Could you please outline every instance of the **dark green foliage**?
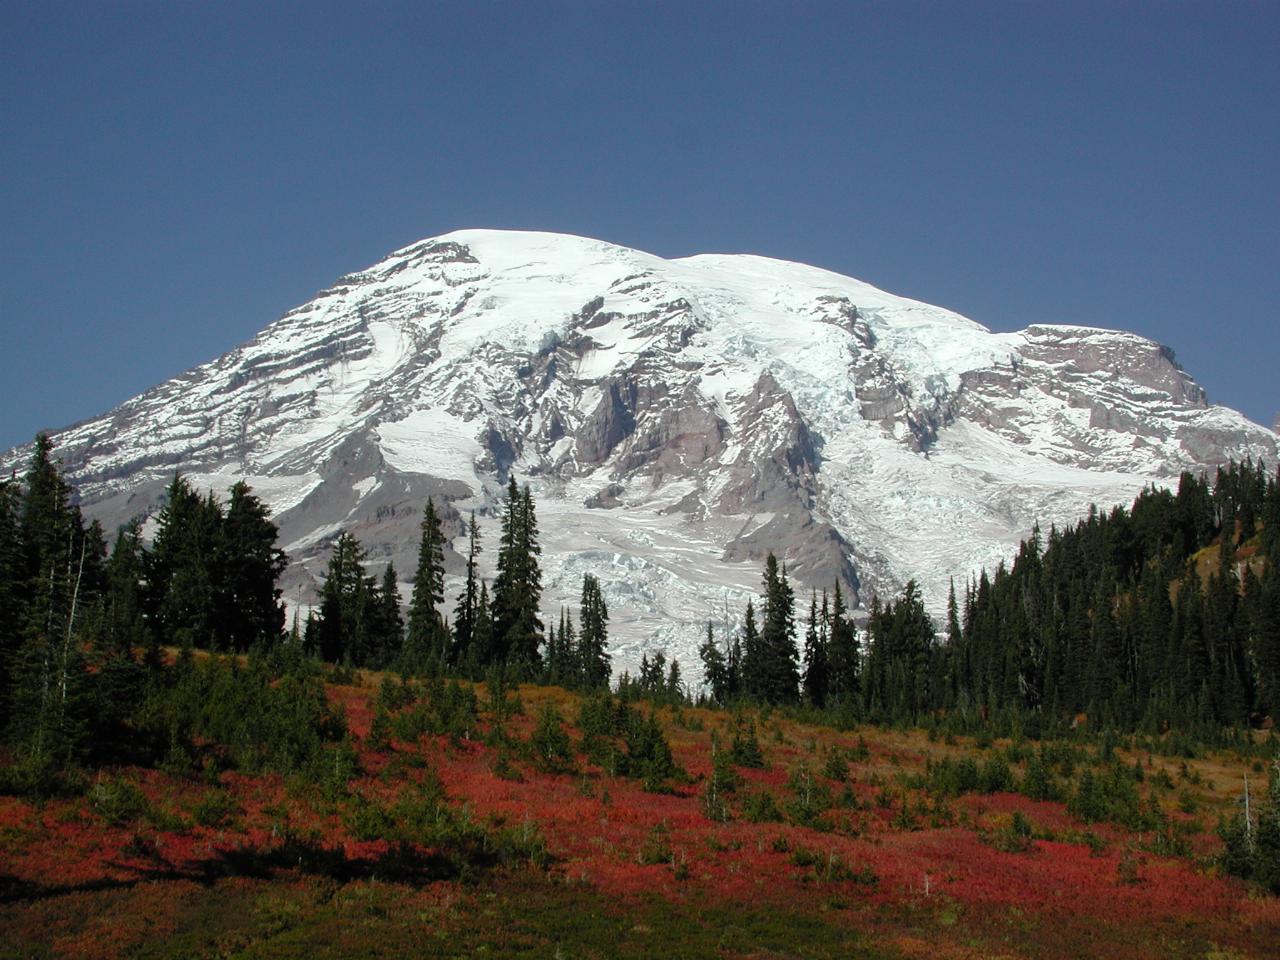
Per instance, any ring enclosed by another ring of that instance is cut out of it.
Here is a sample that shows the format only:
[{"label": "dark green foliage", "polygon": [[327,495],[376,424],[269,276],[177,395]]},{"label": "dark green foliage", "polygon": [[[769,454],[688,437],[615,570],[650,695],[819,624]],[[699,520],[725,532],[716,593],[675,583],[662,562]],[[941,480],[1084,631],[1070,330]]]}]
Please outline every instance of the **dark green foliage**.
[{"label": "dark green foliage", "polygon": [[763,579],[764,589],[763,620],[758,637],[755,633],[753,606],[748,604],[748,623],[744,633],[741,671],[745,693],[753,699],[769,703],[795,703],[799,694],[799,673],[795,634],[794,595],[785,572],[771,552],[767,558]]},{"label": "dark green foliage", "polygon": [[1222,819],[1217,830],[1225,845],[1221,861],[1226,871],[1251,881],[1273,894],[1280,895],[1280,761],[1274,761],[1271,768],[1267,791],[1263,796],[1255,784],[1245,786],[1248,798],[1242,794],[1238,813]]},{"label": "dark green foliage", "polygon": [[85,756],[93,731],[93,681],[85,652],[84,631],[93,626],[93,612],[104,584],[101,531],[96,525],[86,531],[79,510],[69,505],[71,493],[52,458],[52,444],[44,434],[38,436],[18,495],[9,487],[0,500],[4,561],[12,580],[5,591],[13,619],[3,627],[7,656],[3,671],[9,683],[5,694],[7,738],[21,772],[16,781],[51,785],[59,770]]},{"label": "dark green foliage", "polygon": [[822,828],[819,818],[832,807],[833,801],[829,787],[821,779],[815,778],[807,766],[801,765],[789,775],[789,786],[792,792],[792,796],[787,805],[788,818],[797,825],[815,828]]},{"label": "dark green foliage", "polygon": [[1149,829],[1152,825],[1148,814],[1143,810],[1131,769],[1114,762],[1100,775],[1088,768],[1081,774],[1074,793],[1068,801],[1067,809],[1071,814],[1088,823],[1110,821],[1135,830]]},{"label": "dark green foliage", "polygon": [[[897,601],[871,606],[866,659],[859,677],[863,709],[871,718],[892,723],[936,722],[943,714],[950,729],[965,730],[987,725],[1035,736],[1064,729],[1073,718],[1086,714],[1090,729],[1193,731],[1197,737],[1219,738],[1223,727],[1242,727],[1275,713],[1280,699],[1280,560],[1268,520],[1280,510],[1280,482],[1248,461],[1220,469],[1213,483],[1184,474],[1176,494],[1152,488],[1141,493],[1128,510],[1095,511],[1071,529],[1032,534],[1012,562],[969,583],[961,599],[951,590],[945,640],[939,644],[913,583]],[[829,638],[832,700],[840,700],[844,640],[833,612]]]},{"label": "dark green foliage", "polygon": [[735,726],[734,735],[730,750],[730,755],[734,764],[745,767],[754,768],[763,768],[765,763],[762,751],[757,737],[755,721],[750,721],[745,724],[738,722]]},{"label": "dark green foliage", "polygon": [[584,574],[581,597],[578,644],[572,660],[576,667],[578,681],[584,686],[590,688],[607,686],[610,676],[610,657],[608,653],[608,610],[597,579],[592,574]]},{"label": "dark green foliage", "polygon": [[20,488],[15,480],[0,482],[0,717],[11,716],[12,672],[16,656],[22,642],[22,623],[25,617],[27,566],[19,518]]},{"label": "dark green foliage", "polygon": [[481,664],[490,662],[491,651],[478,642],[478,619],[480,615],[480,582],[478,574],[477,559],[481,551],[474,510],[467,524],[468,540],[468,551],[464,589],[457,599],[455,610],[452,661],[465,671],[473,675],[479,670]]},{"label": "dark green foliage", "polygon": [[376,643],[378,653],[372,665],[391,665],[401,661],[404,646],[405,628],[400,609],[400,593],[394,564],[388,563],[374,601],[375,605],[373,611],[375,623],[373,632],[378,639]]},{"label": "dark green foliage", "polygon": [[562,609],[558,629],[553,628],[548,634],[544,664],[544,672],[547,682],[571,688],[593,689],[607,686],[611,672],[607,630],[608,612],[597,578],[585,573],[582,586],[579,627],[575,629],[571,614]]},{"label": "dark green foliage", "polygon": [[702,794],[702,804],[704,813],[712,820],[722,821],[729,820],[731,813],[727,798],[736,791],[741,780],[733,767],[730,753],[722,748],[718,737],[713,732],[711,739],[712,770]]},{"label": "dark green foliage", "polygon": [[529,745],[534,761],[545,770],[553,772],[564,772],[573,768],[573,753],[570,739],[563,726],[562,720],[554,706],[546,703],[538,716],[537,724],[530,738]]},{"label": "dark green foliage", "polygon": [[315,653],[327,661],[353,667],[386,668],[397,660],[404,641],[394,569],[390,564],[385,572],[381,589],[365,569],[366,554],[354,537],[344,531],[340,533],[332,552],[321,591],[320,612],[313,631],[309,623],[308,637]]},{"label": "dark green foliage", "polygon": [[612,762],[615,768],[609,772],[616,773],[616,757],[610,755],[614,748],[613,739],[621,736],[626,729],[631,711],[624,702],[605,691],[597,691],[583,698],[579,711],[578,726],[582,736],[582,751],[595,762],[605,766]]},{"label": "dark green foliage", "polygon": [[541,553],[534,505],[528,486],[521,493],[513,475],[509,482],[503,517],[493,594],[493,634],[487,662],[508,661],[530,672],[538,667],[541,660],[538,649],[543,637],[543,625],[538,613],[541,596],[541,573],[538,559]]},{"label": "dark green foliage", "polygon": [[240,808],[228,793],[224,789],[214,788],[205,793],[191,812],[196,824],[207,827],[220,827],[227,824],[240,813]]},{"label": "dark green foliage", "polygon": [[730,679],[728,659],[715,640],[712,625],[708,621],[706,638],[699,650],[699,657],[703,666],[704,681],[709,689],[712,702],[722,706],[728,703],[730,694]]},{"label": "dark green foliage", "polygon": [[981,781],[979,767],[972,757],[966,756],[957,761],[947,757],[936,763],[930,763],[927,768],[927,782],[930,793],[944,797],[955,797],[965,793],[977,792]]},{"label": "dark green foliage", "polygon": [[894,721],[912,720],[921,715],[942,693],[941,685],[934,682],[936,651],[936,635],[932,620],[925,611],[922,598],[915,581],[909,581],[901,598],[882,608],[874,601],[868,626],[869,646],[863,685],[864,700],[871,716]]},{"label": "dark green foliage", "polygon": [[219,554],[214,585],[215,605],[215,631],[217,643],[243,653],[257,642],[277,642],[284,630],[284,609],[280,602],[281,591],[276,585],[288,562],[286,556],[276,545],[278,532],[262,502],[252,494],[248,485],[241,481],[233,485],[218,542]]},{"label": "dark green foliage", "polygon": [[1055,801],[1063,799],[1061,790],[1051,770],[1038,754],[1031,756],[1027,763],[1026,770],[1019,786],[1019,791],[1031,799],[1043,801]]},{"label": "dark green foliage", "polygon": [[391,717],[391,729],[397,738],[413,743],[423,736],[446,735],[459,740],[470,738],[479,729],[479,710],[478,701],[473,688],[451,680],[447,682],[435,676],[425,684],[421,697],[410,708]]},{"label": "dark green foliage", "polygon": [[742,797],[741,810],[743,818],[752,823],[777,822],[784,820],[783,814],[773,794],[764,790],[748,792]]},{"label": "dark green foliage", "polygon": [[830,690],[830,671],[828,645],[827,600],[824,592],[822,616],[819,615],[816,594],[812,592],[809,619],[805,640],[803,685],[806,700],[819,710],[825,707]]},{"label": "dark green foliage", "polygon": [[1008,792],[1014,790],[1014,780],[1011,769],[1003,757],[996,756],[990,758],[981,766],[978,781],[978,787],[981,792],[985,793]]},{"label": "dark green foliage", "polygon": [[[437,670],[453,656],[443,612],[444,561],[443,556],[445,540],[433,500],[428,498],[420,526],[420,540],[417,566],[409,608],[408,631],[404,645],[404,667],[413,672],[427,672],[433,664]],[[469,640],[471,625],[469,620],[467,627]]]},{"label": "dark green foliage", "polygon": [[647,713],[630,706],[622,699],[601,691],[584,699],[579,713],[579,726],[582,732],[584,752],[607,773],[643,780],[647,790],[661,790],[667,781],[684,779],[687,775],[675,762],[661,726],[653,712]]},{"label": "dark green foliage", "polygon": [[102,779],[93,785],[88,796],[90,806],[109,824],[118,826],[141,819],[149,813],[151,808],[147,799],[136,783],[123,779]]},{"label": "dark green foliage", "polygon": [[644,699],[656,704],[687,705],[689,701],[682,679],[678,661],[668,662],[664,651],[658,651],[651,657],[646,653],[642,654],[639,675],[635,680],[626,672],[620,677],[617,690],[619,697],[625,701]]},{"label": "dark green foliage", "polygon": [[231,766],[248,771],[299,772],[318,762],[327,744],[339,742],[346,734],[345,719],[328,705],[321,673],[311,668],[276,676],[265,659],[252,655],[244,668],[231,659],[217,657],[180,663],[164,687],[154,693],[148,722],[154,733],[167,739],[173,745],[190,750],[192,741],[208,742]]},{"label": "dark green foliage", "polygon": [[826,596],[823,605],[823,617],[827,621],[829,674],[828,697],[843,707],[852,707],[861,701],[861,665],[858,644],[855,629],[848,615],[840,585],[835,583],[832,602],[829,615],[826,611]]},{"label": "dark green foliage", "polygon": [[844,751],[837,746],[833,746],[827,753],[823,768],[823,775],[832,780],[843,782],[849,779],[849,767]]},{"label": "dark green foliage", "polygon": [[435,875],[468,877],[479,869],[497,864],[528,864],[544,868],[550,859],[545,842],[537,828],[528,822],[514,828],[496,829],[474,820],[468,811],[450,805],[437,775],[429,769],[414,789],[404,791],[393,804],[386,805],[360,794],[353,795],[345,806],[344,824],[358,839],[388,841],[411,862],[417,859],[414,851],[424,849],[433,851]]},{"label": "dark green foliage", "polygon": [[217,534],[221,519],[216,501],[211,496],[203,501],[182,476],[176,474],[166,493],[164,504],[157,518],[158,527],[147,561],[147,593],[148,611],[153,627],[164,642],[206,648],[213,646],[215,560],[217,556]]}]

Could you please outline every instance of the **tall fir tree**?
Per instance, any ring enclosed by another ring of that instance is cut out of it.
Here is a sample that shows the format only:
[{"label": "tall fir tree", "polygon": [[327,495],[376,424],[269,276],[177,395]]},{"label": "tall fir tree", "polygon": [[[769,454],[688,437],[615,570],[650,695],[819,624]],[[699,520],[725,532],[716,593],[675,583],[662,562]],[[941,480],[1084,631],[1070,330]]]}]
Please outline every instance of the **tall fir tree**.
[{"label": "tall fir tree", "polygon": [[849,617],[840,585],[838,581],[834,584],[828,625],[829,698],[845,706],[851,706],[860,699],[860,660],[858,642],[855,628]]},{"label": "tall fir tree", "polygon": [[581,594],[577,659],[580,683],[589,688],[607,687],[611,673],[611,660],[608,650],[608,609],[596,577],[591,574],[584,574]]},{"label": "tall fir tree", "polygon": [[179,473],[175,475],[166,492],[164,503],[157,517],[157,531],[147,558],[147,607],[152,626],[164,643],[205,647],[213,646],[216,611],[215,589],[222,513],[212,493],[202,499]]},{"label": "tall fir tree", "polygon": [[704,680],[710,692],[711,701],[719,705],[726,705],[729,701],[729,669],[727,659],[715,640],[712,623],[708,621],[705,639],[699,649],[699,656],[703,666]]},{"label": "tall fir tree", "polygon": [[764,665],[766,653],[762,646],[755,613],[754,602],[748,598],[740,641],[738,645],[737,669],[731,674],[737,678],[737,694],[752,700],[767,700],[767,689],[765,685],[766,670]]},{"label": "tall fir tree", "polygon": [[37,437],[24,479],[19,511],[19,529],[24,551],[24,588],[27,598],[21,641],[11,666],[9,737],[18,761],[32,769],[47,769],[77,760],[88,744],[91,691],[81,636],[77,633],[78,615],[94,601],[84,571],[102,558],[91,557],[91,543],[82,526],[79,512],[69,505],[70,490],[52,456],[53,444],[44,433]]},{"label": "tall fir tree", "polygon": [[389,562],[385,568],[381,583],[374,600],[377,606],[375,635],[373,646],[376,652],[373,658],[373,665],[385,668],[400,662],[404,645],[405,627],[400,608],[400,595],[397,574],[393,563]]},{"label": "tall fir tree", "polygon": [[806,631],[804,659],[805,668],[803,681],[805,696],[808,702],[818,709],[824,708],[827,702],[830,682],[827,632],[826,625],[819,613],[816,591],[812,591],[808,625]]},{"label": "tall fir tree", "polygon": [[760,672],[758,683],[763,699],[772,703],[793,703],[798,699],[799,673],[795,631],[794,598],[784,567],[780,566],[775,556],[770,552],[766,559],[763,581],[765,591],[760,641],[761,656],[755,669]]},{"label": "tall fir tree", "polygon": [[284,631],[285,615],[278,581],[289,560],[277,545],[278,531],[266,507],[244,481],[233,484],[219,539],[219,554],[215,566],[217,581],[214,586],[217,644],[242,653],[258,642],[273,644],[280,640]]},{"label": "tall fir tree", "polygon": [[[16,478],[0,483],[0,718],[8,718],[11,714],[9,702],[12,682],[12,669],[22,641],[22,628],[28,596],[27,585],[27,571],[18,512],[20,491]],[[6,724],[0,719],[0,735]]]},{"label": "tall fir tree", "polygon": [[538,613],[541,596],[540,549],[534,503],[528,486],[521,493],[513,475],[509,480],[504,512],[492,601],[494,626],[495,659],[521,665],[528,671],[537,668],[540,662],[538,647],[542,640],[543,626]]},{"label": "tall fir tree", "polygon": [[420,526],[420,540],[417,567],[410,603],[405,648],[406,659],[420,669],[427,663],[443,664],[450,651],[443,617],[444,551],[445,540],[440,520],[432,500],[428,498]]},{"label": "tall fir tree", "polygon": [[331,554],[321,592],[317,632],[318,654],[326,661],[362,666],[368,652],[368,615],[371,611],[372,580],[366,576],[364,568],[365,554],[358,541],[349,533],[342,530]]},{"label": "tall fir tree", "polygon": [[474,660],[473,642],[479,597],[479,582],[477,562],[481,549],[474,509],[467,524],[468,548],[464,587],[462,592],[458,597],[455,609],[452,660],[458,664]]}]

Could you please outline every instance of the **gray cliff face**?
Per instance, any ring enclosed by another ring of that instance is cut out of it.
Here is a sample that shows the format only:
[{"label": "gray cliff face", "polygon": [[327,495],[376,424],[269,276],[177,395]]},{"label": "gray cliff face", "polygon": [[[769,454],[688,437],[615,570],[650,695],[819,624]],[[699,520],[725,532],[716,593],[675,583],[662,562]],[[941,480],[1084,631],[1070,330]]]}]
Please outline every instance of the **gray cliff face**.
[{"label": "gray cliff face", "polygon": [[935,608],[944,603],[948,580],[1006,556],[1035,523],[1068,522],[1093,502],[1124,502],[1146,484],[1248,455],[1277,462],[1277,435],[1208,400],[1168,349],[1134,335],[1080,327],[1038,325],[1016,334],[994,334],[963,318],[815,268],[752,257],[712,256],[670,261],[578,237],[465,230],[414,245],[339,281],[240,348],[54,437],[87,511],[109,525],[153,512],[175,469],[220,492],[242,477],[271,505],[292,563],[285,582],[290,603],[309,603],[339,529],[357,534],[374,559],[412,573],[423,502],[430,495],[442,508],[451,537],[475,509],[483,538],[482,572],[493,569],[498,498],[510,472],[534,488],[542,528],[548,615],[576,598],[583,572],[599,575],[606,591],[619,668],[635,662],[644,648],[665,647],[691,665],[708,620],[728,626],[758,585],[760,561],[771,551],[783,558],[800,591],[839,584],[857,603],[916,578]]}]

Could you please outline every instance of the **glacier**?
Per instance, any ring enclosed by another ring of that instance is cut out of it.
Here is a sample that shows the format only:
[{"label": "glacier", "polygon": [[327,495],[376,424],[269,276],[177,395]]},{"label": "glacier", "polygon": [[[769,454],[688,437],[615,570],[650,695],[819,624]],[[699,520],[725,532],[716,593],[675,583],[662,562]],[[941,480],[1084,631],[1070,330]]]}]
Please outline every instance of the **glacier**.
[{"label": "glacier", "polygon": [[[509,473],[530,484],[537,503],[543,553],[545,619],[576,603],[583,572],[598,576],[608,603],[615,669],[633,669],[643,652],[663,649],[696,678],[696,649],[710,622],[721,637],[758,589],[762,557],[771,549],[786,561],[802,611],[811,591],[840,583],[860,608],[916,579],[935,614],[944,608],[949,584],[1006,559],[1034,526],[1071,523],[1090,507],[1127,502],[1145,485],[1174,483],[1182,470],[1209,470],[1231,458],[1277,461],[1277,434],[1209,400],[1168,348],[1133,334],[1074,324],[1035,324],[1017,333],[995,333],[968,318],[817,267],[748,255],[703,255],[670,260],[589,238],[523,231],[462,230],[412,244],[335,283],[225,355],[165,382],[107,413],[52,434],[85,512],[108,525],[153,516],[175,470],[220,493],[243,478],[271,508],[292,562],[284,581],[287,603],[303,611],[314,599],[332,541],[345,528],[365,544],[375,574],[387,562],[411,574],[425,497],[435,497],[461,550],[462,521],[475,510],[482,540],[481,573],[492,576],[501,496]],[[457,594],[463,561],[449,552],[450,596]],[[4,455],[5,469],[21,468],[21,447]]]}]

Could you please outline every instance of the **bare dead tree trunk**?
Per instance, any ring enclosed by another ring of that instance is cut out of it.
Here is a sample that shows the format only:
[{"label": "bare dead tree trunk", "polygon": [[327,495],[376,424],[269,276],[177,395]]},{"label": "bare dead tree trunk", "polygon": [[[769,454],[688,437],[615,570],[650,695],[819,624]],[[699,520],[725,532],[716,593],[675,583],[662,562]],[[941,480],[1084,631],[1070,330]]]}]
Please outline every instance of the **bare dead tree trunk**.
[{"label": "bare dead tree trunk", "polygon": [[61,697],[64,708],[66,703],[69,678],[69,671],[70,653],[79,592],[82,580],[83,570],[88,539],[86,536],[82,541],[82,549],[68,616],[62,654],[61,671]]}]

